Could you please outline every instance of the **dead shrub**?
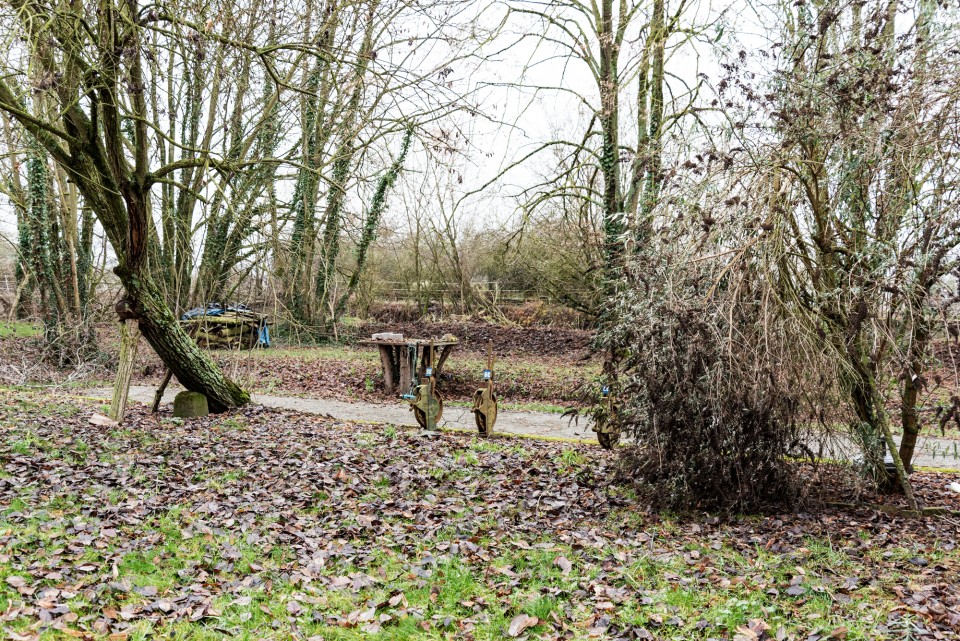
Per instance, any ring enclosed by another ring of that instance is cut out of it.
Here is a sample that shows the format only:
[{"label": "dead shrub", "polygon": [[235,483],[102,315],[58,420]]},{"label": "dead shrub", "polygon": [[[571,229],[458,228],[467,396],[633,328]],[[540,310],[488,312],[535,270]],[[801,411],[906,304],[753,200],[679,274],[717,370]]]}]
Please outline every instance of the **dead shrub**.
[{"label": "dead shrub", "polygon": [[705,269],[692,274],[665,263],[641,276],[637,269],[631,270],[602,340],[612,357],[608,365],[615,374],[616,416],[621,432],[634,441],[622,450],[621,473],[636,484],[655,507],[684,510],[694,509],[747,512],[793,504],[801,495],[794,458],[805,450],[799,354],[788,326],[768,313],[761,287],[756,286],[745,273],[713,279]]},{"label": "dead shrub", "polygon": [[589,324],[588,319],[585,314],[561,305],[537,300],[530,300],[522,303],[502,306],[502,311],[507,320],[521,327],[532,327],[549,326],[566,327],[582,329]]}]

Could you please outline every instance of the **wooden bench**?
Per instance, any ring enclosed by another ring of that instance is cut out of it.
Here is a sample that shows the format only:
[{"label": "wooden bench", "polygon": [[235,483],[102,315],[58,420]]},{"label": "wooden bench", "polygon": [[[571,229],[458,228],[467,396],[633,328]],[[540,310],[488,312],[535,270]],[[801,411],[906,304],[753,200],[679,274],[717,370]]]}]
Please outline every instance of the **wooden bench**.
[{"label": "wooden bench", "polygon": [[[384,390],[389,395],[401,394],[409,392],[415,373],[418,379],[423,379],[427,367],[433,367],[434,377],[439,377],[445,362],[453,348],[459,343],[456,338],[436,339],[432,341],[434,354],[430,353],[431,339],[370,339],[358,341],[364,345],[376,345],[379,349],[384,377]],[[436,357],[436,364],[432,363]]]}]

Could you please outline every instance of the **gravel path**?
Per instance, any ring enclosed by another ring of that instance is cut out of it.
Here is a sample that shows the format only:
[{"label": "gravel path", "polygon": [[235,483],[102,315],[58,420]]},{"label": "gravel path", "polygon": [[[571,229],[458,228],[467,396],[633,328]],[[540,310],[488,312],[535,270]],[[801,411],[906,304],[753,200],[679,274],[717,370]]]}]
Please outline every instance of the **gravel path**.
[{"label": "gravel path", "polygon": [[[377,404],[364,402],[350,403],[336,400],[253,394],[252,401],[269,407],[328,416],[346,421],[404,426],[417,426],[407,402]],[[596,442],[595,435],[583,420],[578,424],[558,414],[535,412],[500,410],[495,428],[495,432],[543,438],[564,438]],[[920,437],[914,462],[916,466],[960,470],[960,440],[932,437]],[[473,413],[467,407],[445,406],[440,427],[476,431]],[[848,458],[856,451],[851,443],[833,442],[822,454],[830,458]],[[131,386],[130,400],[143,403],[152,403],[156,388],[149,386]],[[108,400],[113,394],[110,388],[96,388],[84,391],[84,395]],[[171,386],[166,391],[162,402],[172,404],[173,397],[183,389]]]}]

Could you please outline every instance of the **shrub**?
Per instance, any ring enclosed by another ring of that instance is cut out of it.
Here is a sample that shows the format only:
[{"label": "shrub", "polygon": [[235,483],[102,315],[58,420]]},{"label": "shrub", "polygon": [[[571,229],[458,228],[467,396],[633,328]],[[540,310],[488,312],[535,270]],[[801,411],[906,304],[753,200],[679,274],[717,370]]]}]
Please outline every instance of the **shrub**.
[{"label": "shrub", "polygon": [[632,444],[622,449],[621,473],[638,483],[656,508],[751,511],[793,503],[799,496],[792,457],[803,450],[805,441],[801,432],[801,357],[784,324],[768,314],[761,292],[744,273],[715,280],[696,273],[678,275],[665,264],[642,278],[635,268],[627,278],[602,341],[611,355],[610,371],[616,373],[616,419],[623,435],[632,438]]}]

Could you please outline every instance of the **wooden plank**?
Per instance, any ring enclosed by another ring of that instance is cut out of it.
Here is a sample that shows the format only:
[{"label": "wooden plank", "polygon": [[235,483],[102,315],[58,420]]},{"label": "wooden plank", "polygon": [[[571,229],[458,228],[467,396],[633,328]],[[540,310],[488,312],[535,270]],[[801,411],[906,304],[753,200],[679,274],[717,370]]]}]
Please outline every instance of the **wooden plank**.
[{"label": "wooden plank", "polygon": [[413,375],[405,347],[398,347],[398,354],[400,377],[400,394],[406,394],[410,389]]},{"label": "wooden plank", "polygon": [[157,412],[165,390],[172,376],[172,372],[168,367],[165,374],[155,394],[151,410],[152,414],[158,413]]},{"label": "wooden plank", "polygon": [[391,348],[380,344],[379,349],[384,378],[384,389],[386,394],[391,395],[395,394],[395,381],[393,375],[393,365],[391,361]]},{"label": "wooden plank", "polygon": [[136,319],[128,319],[120,321],[120,353],[112,400],[109,412],[109,417],[118,423],[122,423],[128,402],[129,392],[140,334],[139,323]]},{"label": "wooden plank", "polygon": [[439,377],[443,366],[447,358],[451,352],[453,348],[453,344],[450,344],[443,347],[441,354],[437,362],[435,369],[435,375]]}]

